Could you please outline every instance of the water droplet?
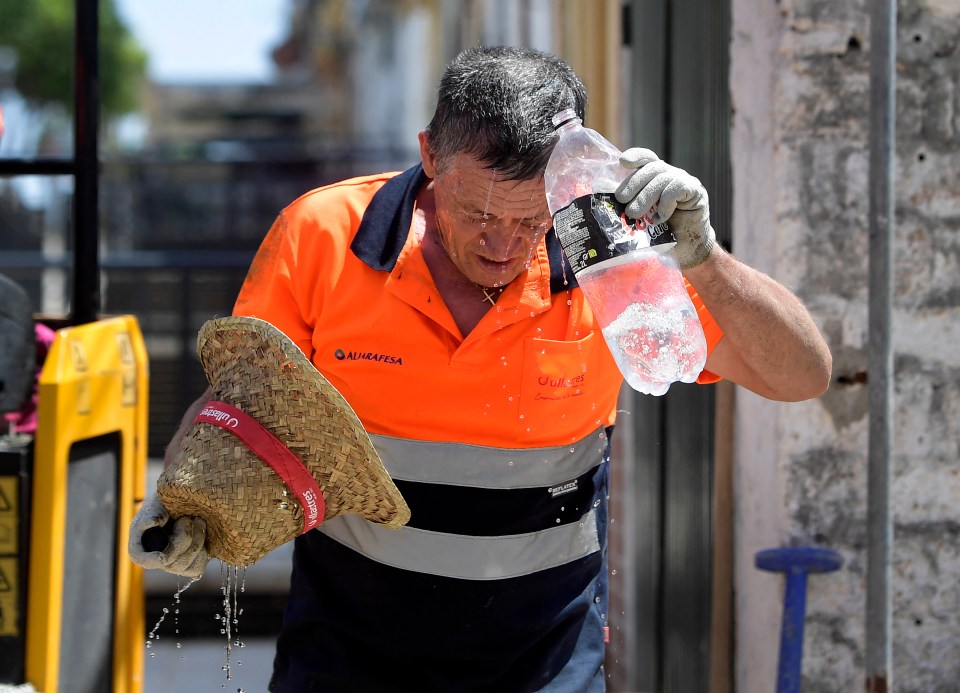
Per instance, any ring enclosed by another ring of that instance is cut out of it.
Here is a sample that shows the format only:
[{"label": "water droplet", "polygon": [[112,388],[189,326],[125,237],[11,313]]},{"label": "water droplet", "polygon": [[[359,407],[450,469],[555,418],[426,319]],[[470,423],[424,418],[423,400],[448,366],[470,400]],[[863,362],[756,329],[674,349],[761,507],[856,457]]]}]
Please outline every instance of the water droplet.
[{"label": "water droplet", "polygon": [[615,575],[617,574],[617,570],[615,569],[614,568],[611,572],[611,575]]},{"label": "water droplet", "polygon": [[601,598],[600,596],[596,596],[594,600],[596,604],[597,603],[601,603]]},{"label": "water droplet", "polygon": [[599,507],[601,503],[601,502],[598,498],[594,503],[594,507]]}]

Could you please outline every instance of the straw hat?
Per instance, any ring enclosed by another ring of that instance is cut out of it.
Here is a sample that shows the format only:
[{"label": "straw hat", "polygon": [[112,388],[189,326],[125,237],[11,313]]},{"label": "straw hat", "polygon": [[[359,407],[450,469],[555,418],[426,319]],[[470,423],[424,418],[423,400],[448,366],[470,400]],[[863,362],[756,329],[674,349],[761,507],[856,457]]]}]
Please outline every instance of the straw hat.
[{"label": "straw hat", "polygon": [[248,317],[229,317],[207,321],[199,332],[197,350],[214,395],[183,439],[176,460],[166,468],[158,480],[157,493],[172,517],[199,516],[207,522],[207,553],[228,563],[244,567],[326,519],[353,512],[373,522],[396,529],[409,521],[410,511],[384,467],[364,428],[348,403],[290,339],[266,321]]}]

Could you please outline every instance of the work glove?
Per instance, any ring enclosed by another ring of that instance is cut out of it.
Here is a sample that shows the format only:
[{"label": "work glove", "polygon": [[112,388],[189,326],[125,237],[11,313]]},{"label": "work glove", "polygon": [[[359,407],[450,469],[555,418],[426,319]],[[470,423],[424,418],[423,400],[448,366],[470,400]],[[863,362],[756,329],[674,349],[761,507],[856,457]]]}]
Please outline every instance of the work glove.
[{"label": "work glove", "polygon": [[133,562],[146,569],[160,569],[195,580],[201,576],[209,559],[205,548],[206,524],[203,519],[196,517],[182,517],[173,522],[166,548],[162,550],[148,551],[143,547],[143,535],[149,529],[156,527],[164,527],[170,519],[169,514],[157,495],[153,495],[145,500],[132,521],[129,534],[128,552]]},{"label": "work glove", "polygon": [[619,160],[623,167],[637,169],[620,184],[615,194],[618,201],[625,204],[627,216],[638,219],[649,213],[652,220],[658,224],[666,221],[677,240],[674,252],[681,269],[687,269],[700,264],[706,259],[716,244],[715,234],[710,223],[708,197],[707,191],[699,180],[683,170],[660,160],[653,151],[643,148],[629,148],[621,154]]}]

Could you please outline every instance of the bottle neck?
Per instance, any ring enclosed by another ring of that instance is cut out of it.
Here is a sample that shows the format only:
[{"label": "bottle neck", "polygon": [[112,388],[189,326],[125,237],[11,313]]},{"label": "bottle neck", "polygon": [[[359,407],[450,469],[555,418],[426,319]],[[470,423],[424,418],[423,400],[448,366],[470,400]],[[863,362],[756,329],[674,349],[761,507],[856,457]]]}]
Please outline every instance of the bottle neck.
[{"label": "bottle neck", "polygon": [[555,131],[560,132],[569,129],[582,122],[581,119],[573,108],[566,108],[553,116],[552,123],[555,127]]}]

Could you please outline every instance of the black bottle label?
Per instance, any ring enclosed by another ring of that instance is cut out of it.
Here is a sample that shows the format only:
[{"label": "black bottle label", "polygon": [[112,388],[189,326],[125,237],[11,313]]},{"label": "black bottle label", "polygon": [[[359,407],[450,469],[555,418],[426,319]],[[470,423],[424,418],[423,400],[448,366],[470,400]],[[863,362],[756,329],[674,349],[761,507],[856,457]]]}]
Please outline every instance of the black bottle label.
[{"label": "black bottle label", "polygon": [[654,224],[648,215],[638,220],[625,215],[625,205],[617,201],[613,193],[594,193],[579,197],[553,215],[554,227],[562,247],[575,274],[607,260],[647,247],[662,246],[675,243],[675,237],[666,222]]}]

